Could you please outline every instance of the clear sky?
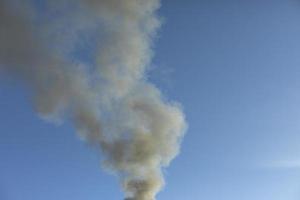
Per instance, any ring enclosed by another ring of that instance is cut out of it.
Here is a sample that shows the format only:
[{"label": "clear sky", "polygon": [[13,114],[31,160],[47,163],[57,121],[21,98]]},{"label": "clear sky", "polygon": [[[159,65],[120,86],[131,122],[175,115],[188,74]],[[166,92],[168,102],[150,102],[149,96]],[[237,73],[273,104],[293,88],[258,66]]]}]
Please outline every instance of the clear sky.
[{"label": "clear sky", "polygon": [[[164,24],[155,43],[155,56],[152,69],[149,73],[149,78],[158,85],[169,99],[175,99],[183,105],[189,125],[189,129],[183,142],[181,153],[165,172],[167,185],[156,199],[161,200],[298,200],[300,196],[300,40],[300,2],[296,0],[230,0],[226,1],[218,0],[163,0],[160,14],[164,19]],[[42,120],[34,113],[29,92],[20,83],[0,77],[0,200],[63,200],[68,199],[77,200],[122,199],[123,195],[120,189],[116,178],[101,170],[100,163],[101,157],[96,151],[85,144],[76,137],[73,127],[67,122],[61,125],[53,125]]]}]

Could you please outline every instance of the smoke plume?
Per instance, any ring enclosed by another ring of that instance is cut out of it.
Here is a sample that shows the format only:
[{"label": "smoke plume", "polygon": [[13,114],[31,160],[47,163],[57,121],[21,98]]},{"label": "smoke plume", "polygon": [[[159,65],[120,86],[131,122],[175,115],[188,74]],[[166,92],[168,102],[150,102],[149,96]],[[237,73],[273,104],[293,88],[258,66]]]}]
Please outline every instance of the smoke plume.
[{"label": "smoke plume", "polygon": [[[155,200],[156,195],[164,185],[164,179],[162,173],[162,168],[167,166],[178,153],[181,139],[186,127],[184,116],[180,107],[177,103],[167,101],[156,87],[147,80],[147,69],[150,64],[153,53],[151,49],[153,40],[160,25],[160,21],[156,12],[160,6],[160,0],[46,0],[42,1],[24,0],[0,0],[0,72],[24,82],[28,88],[32,91],[35,109],[42,118],[53,121],[71,120],[76,128],[81,138],[101,149],[104,157],[103,164],[105,168],[115,173],[119,176],[127,200]],[[80,59],[84,54],[88,54],[86,58]]]}]

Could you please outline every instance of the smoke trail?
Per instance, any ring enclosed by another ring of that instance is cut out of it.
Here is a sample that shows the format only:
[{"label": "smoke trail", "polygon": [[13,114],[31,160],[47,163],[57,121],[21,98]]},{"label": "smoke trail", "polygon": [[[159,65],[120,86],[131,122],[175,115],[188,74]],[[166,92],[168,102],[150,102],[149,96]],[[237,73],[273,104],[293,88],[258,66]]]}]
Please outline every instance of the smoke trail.
[{"label": "smoke trail", "polygon": [[[81,137],[100,148],[104,156],[104,166],[119,175],[127,200],[154,200],[156,195],[164,185],[164,180],[161,169],[169,164],[179,151],[180,142],[186,127],[184,116],[178,104],[166,100],[155,86],[147,81],[146,74],[152,56],[151,45],[161,21],[155,13],[160,6],[159,0],[54,0],[44,1],[43,8],[46,13],[42,15],[31,1],[18,1],[0,0],[0,70],[13,77],[23,80],[29,88],[33,91],[36,110],[44,118],[54,120],[61,119],[69,119],[74,123]],[[93,38],[92,59],[87,63],[82,63],[71,56],[84,36]]]}]

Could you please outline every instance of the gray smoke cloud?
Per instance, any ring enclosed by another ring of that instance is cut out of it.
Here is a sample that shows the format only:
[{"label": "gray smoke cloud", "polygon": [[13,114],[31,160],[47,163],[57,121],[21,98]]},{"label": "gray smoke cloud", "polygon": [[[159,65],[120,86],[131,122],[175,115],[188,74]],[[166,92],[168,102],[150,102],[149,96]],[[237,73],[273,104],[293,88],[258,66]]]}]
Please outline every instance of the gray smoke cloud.
[{"label": "gray smoke cloud", "polygon": [[[156,13],[160,6],[160,0],[44,0],[42,8],[36,8],[37,4],[29,0],[0,0],[0,71],[12,77],[23,81],[33,94],[35,108],[41,117],[51,121],[71,120],[83,139],[100,148],[104,156],[103,164],[105,168],[113,172],[119,176],[127,200],[155,200],[156,195],[164,185],[164,179],[162,173],[162,168],[167,167],[179,152],[180,143],[186,129],[186,123],[180,105],[174,102],[167,101],[156,87],[147,80],[147,69],[150,64],[153,53],[151,49],[156,32],[160,25],[160,20]],[[91,62],[81,62],[71,55],[79,46],[89,43],[87,38],[92,38]]]}]

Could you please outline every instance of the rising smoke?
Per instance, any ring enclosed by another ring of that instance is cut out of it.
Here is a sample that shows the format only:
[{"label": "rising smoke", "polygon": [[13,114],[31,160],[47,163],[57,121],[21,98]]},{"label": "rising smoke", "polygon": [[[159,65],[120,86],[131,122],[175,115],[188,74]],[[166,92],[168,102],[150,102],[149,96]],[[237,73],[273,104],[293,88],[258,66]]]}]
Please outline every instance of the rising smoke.
[{"label": "rising smoke", "polygon": [[[184,116],[178,104],[166,100],[155,86],[147,81],[146,73],[153,54],[151,50],[152,42],[160,25],[156,12],[160,5],[159,0],[47,0],[34,2],[30,0],[0,0],[0,72],[17,79],[22,80],[33,93],[34,105],[39,115],[48,120],[60,120],[67,119],[72,121],[83,139],[100,148],[104,156],[103,165],[108,169],[119,175],[127,200],[153,200],[164,184],[162,168],[168,166],[172,159],[178,154],[180,142],[186,127]],[[89,44],[90,57],[89,62],[82,62],[73,55],[77,48]]]}]

